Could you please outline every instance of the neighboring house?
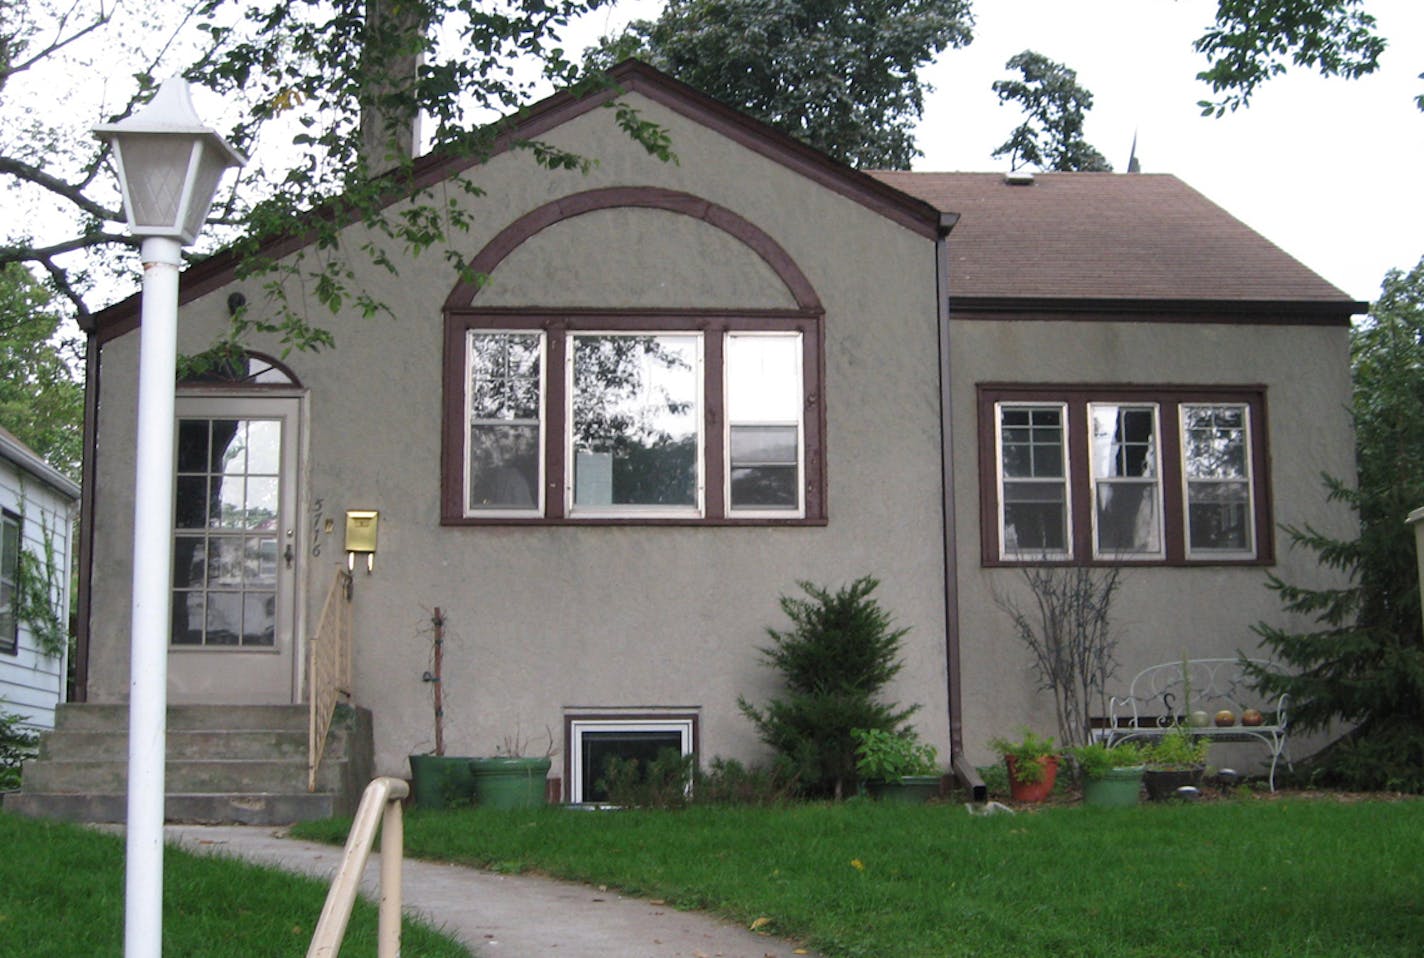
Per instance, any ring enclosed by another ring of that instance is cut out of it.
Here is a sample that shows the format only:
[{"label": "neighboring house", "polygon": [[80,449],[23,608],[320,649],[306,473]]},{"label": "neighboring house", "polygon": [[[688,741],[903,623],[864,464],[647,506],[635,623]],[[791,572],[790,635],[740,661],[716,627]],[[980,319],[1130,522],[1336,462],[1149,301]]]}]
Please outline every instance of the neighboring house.
[{"label": "neighboring house", "polygon": [[[707,758],[765,754],[736,699],[764,702],[779,686],[758,651],[799,579],[835,586],[867,573],[883,580],[877,597],[909,631],[893,699],[922,706],[915,723],[944,752],[983,763],[988,737],[1053,720],[993,595],[1015,589],[1023,562],[1119,562],[1130,567],[1120,603],[1124,671],[1164,659],[1253,648],[1252,621],[1281,618],[1263,575],[1313,576],[1312,560],[1276,549],[1277,522],[1347,529],[1348,513],[1326,502],[1317,476],[1351,472],[1347,327],[1357,304],[1171,176],[1050,175],[1016,186],[993,174],[857,173],[637,62],[615,68],[625,99],[669,131],[678,163],[659,162],[617,129],[604,94],[553,97],[529,111],[518,132],[598,159],[591,173],[545,171],[514,150],[479,165],[425,157],[417,166],[421,186],[472,175],[484,195],[449,190],[474,224],[460,240],[484,285],[456,281],[442,258],[388,251],[400,275],[356,262],[357,277],[397,318],[363,319],[351,308],[329,319],[337,348],[278,360],[258,353],[238,381],[180,384],[171,702],[301,702],[304,649],[336,571],[346,567],[342,531],[348,509],[379,512],[373,572],[355,567],[355,702],[374,711],[378,771],[403,775],[406,754],[431,748],[430,616],[445,614],[443,687],[448,751],[487,755],[512,736],[553,742],[567,798],[592,798],[591,749],[667,742]],[[137,298],[96,315],[90,331],[90,429],[81,625],[89,702],[122,702],[127,691]],[[201,351],[224,329],[234,293],[261,310],[261,279],[237,280],[230,255],[188,268],[181,293],[180,350]],[[370,238],[348,226],[352,248]]]},{"label": "neighboring house", "polygon": [[52,729],[56,704],[65,700],[67,645],[61,642],[58,649],[46,649],[32,622],[18,614],[19,569],[22,553],[31,556],[36,574],[50,580],[49,623],[61,636],[68,636],[72,517],[80,495],[79,486],[52,467],[8,431],[0,427],[0,711],[21,715],[25,724],[34,729]]}]

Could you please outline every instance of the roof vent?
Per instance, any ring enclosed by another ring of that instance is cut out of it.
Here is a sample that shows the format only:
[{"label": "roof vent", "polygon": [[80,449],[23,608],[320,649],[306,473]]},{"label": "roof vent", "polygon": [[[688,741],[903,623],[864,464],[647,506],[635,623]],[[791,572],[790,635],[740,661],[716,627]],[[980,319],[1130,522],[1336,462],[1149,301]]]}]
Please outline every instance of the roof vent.
[{"label": "roof vent", "polygon": [[1023,170],[1012,170],[1005,174],[1004,180],[1007,185],[1016,186],[1029,186],[1034,184],[1034,175],[1031,171]]}]

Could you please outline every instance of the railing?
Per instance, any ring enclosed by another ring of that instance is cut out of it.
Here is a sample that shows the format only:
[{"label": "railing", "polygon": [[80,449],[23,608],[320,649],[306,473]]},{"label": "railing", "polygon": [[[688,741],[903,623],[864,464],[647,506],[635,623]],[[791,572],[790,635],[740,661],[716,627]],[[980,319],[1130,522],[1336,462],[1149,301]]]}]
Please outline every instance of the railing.
[{"label": "railing", "polygon": [[324,751],[327,736],[338,702],[351,696],[351,595],[352,575],[346,570],[338,569],[325,601],[319,625],[309,644],[308,682],[309,721],[308,790],[314,792],[317,786],[317,773]]},{"label": "railing", "polygon": [[379,824],[381,833],[380,895],[378,909],[378,958],[399,958],[400,948],[402,893],[403,825],[401,801],[409,795],[408,783],[398,778],[382,777],[373,780],[365,790],[345,846],[342,862],[334,878],[307,953],[307,958],[334,958],[338,954]]}]

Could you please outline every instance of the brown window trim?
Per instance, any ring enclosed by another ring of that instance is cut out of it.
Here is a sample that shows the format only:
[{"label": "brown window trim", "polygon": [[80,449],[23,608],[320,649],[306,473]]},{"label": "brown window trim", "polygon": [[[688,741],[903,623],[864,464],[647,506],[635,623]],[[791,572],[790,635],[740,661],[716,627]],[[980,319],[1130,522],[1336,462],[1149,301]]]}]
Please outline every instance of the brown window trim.
[{"label": "brown window trim", "polygon": [[[471,308],[446,311],[444,354],[441,524],[449,526],[639,525],[706,526],[804,526],[826,524],[823,377],[823,316],[819,310],[757,310],[732,312],[704,310],[562,310]],[[704,515],[666,518],[622,517],[575,518],[564,515],[565,388],[561,374],[546,379],[544,454],[545,477],[544,514],[536,517],[476,516],[465,515],[465,445],[464,426],[466,333],[478,329],[541,330],[549,337],[548,369],[563,369],[564,334],[577,331],[658,332],[701,332],[704,336]],[[725,469],[722,335],[740,331],[799,332],[802,336],[802,359],[804,447],[804,515],[795,517],[740,517],[728,511],[724,498]]]},{"label": "brown window trim", "polygon": [[[1032,565],[1130,565],[1136,567],[1266,566],[1274,563],[1274,529],[1269,468],[1266,386],[1260,385],[1218,386],[1119,384],[1043,384],[981,383],[976,387],[979,458],[981,561],[984,567],[1018,567]],[[1092,508],[1088,442],[1084,427],[1087,404],[1096,402],[1151,403],[1159,406],[1162,464],[1163,528],[1165,559],[1096,559],[1093,554],[1091,512]],[[1032,560],[1000,557],[999,535],[999,488],[996,455],[996,403],[1066,403],[1070,428],[1068,434],[1069,507],[1072,517],[1071,557],[1059,560]],[[1255,555],[1250,558],[1186,556],[1180,432],[1178,410],[1182,404],[1240,403],[1249,407]]]}]

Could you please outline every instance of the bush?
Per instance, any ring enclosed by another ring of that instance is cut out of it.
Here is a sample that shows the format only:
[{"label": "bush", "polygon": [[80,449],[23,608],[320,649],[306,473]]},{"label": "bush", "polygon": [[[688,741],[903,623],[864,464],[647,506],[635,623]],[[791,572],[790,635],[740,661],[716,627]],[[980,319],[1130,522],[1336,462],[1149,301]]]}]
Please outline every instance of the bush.
[{"label": "bush", "polygon": [[903,667],[898,658],[901,639],[909,630],[892,628],[892,619],[871,596],[879,581],[867,575],[834,593],[806,582],[798,583],[809,599],[782,596],[780,606],[794,624],[788,633],[767,628],[774,645],[760,650],[769,663],[783,674],[788,697],[771,701],[763,711],[739,697],[740,709],[755,724],[760,735],[791,768],[805,795],[840,798],[856,793],[857,780],[854,728],[899,731],[917,706],[904,709],[878,701],[878,694]]},{"label": "bush", "polygon": [[798,792],[799,784],[792,769],[786,762],[778,762],[769,767],[754,766],[748,767],[733,759],[723,759],[719,757],[712,760],[707,771],[698,773],[693,793],[693,801],[700,805],[751,805],[762,806],[783,804],[792,800]]},{"label": "bush", "polygon": [[694,755],[684,755],[676,748],[665,748],[644,768],[638,759],[610,757],[605,766],[604,775],[597,783],[598,788],[606,791],[611,804],[624,807],[659,808],[682,808],[688,803],[694,772]]},{"label": "bush", "polygon": [[36,756],[39,738],[37,734],[21,727],[22,715],[0,711],[0,791],[19,789],[21,778],[21,766],[23,762]]}]

